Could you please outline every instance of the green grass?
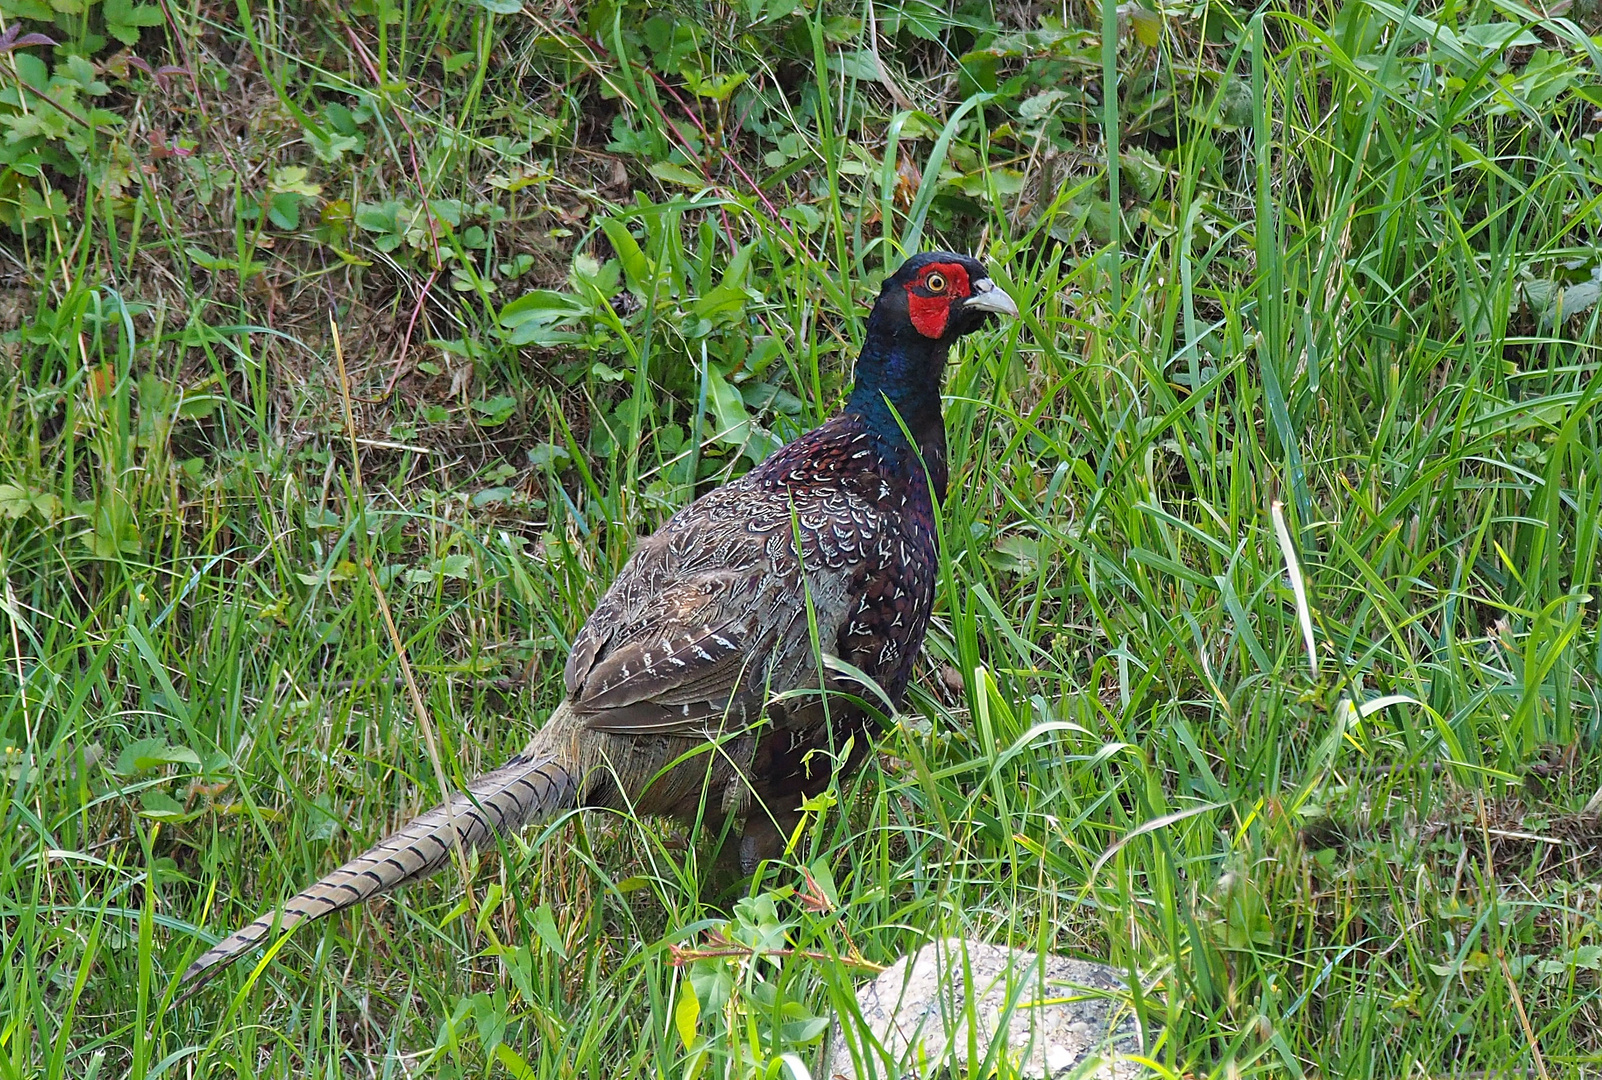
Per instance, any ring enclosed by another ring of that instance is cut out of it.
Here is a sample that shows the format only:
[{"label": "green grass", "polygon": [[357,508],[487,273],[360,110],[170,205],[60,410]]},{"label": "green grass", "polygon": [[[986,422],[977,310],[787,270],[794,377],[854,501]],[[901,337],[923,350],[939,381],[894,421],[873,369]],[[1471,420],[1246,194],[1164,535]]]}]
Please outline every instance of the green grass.
[{"label": "green grass", "polygon": [[[981,6],[876,8],[880,80],[860,7],[529,7],[373,0],[347,7],[86,5],[70,16],[0,0],[7,21],[54,38],[0,56],[0,238],[6,253],[0,353],[0,728],[7,782],[0,842],[0,1076],[782,1076],[867,971],[943,934],[1070,952],[1127,966],[1157,1066],[1171,1076],[1582,1076],[1602,1068],[1602,644],[1596,611],[1602,512],[1599,210],[1602,73],[1589,8],[1541,19],[1510,2],[1162,7],[1103,50],[1103,11],[1071,5],[1030,22]],[[564,648],[640,533],[836,407],[875,284],[902,250],[939,244],[983,254],[1026,315],[961,347],[946,381],[953,476],[937,614],[918,682],[872,764],[817,816],[790,864],[732,891],[712,868],[709,840],[620,816],[569,817],[379,904],[317,924],[177,1006],[175,978],[201,949],[438,799],[438,787],[503,761],[558,699]],[[715,930],[789,954],[674,962]],[[118,29],[163,77],[109,63]],[[422,694],[411,702],[379,589]],[[1105,127],[1115,120],[1118,168],[1110,207]]]}]

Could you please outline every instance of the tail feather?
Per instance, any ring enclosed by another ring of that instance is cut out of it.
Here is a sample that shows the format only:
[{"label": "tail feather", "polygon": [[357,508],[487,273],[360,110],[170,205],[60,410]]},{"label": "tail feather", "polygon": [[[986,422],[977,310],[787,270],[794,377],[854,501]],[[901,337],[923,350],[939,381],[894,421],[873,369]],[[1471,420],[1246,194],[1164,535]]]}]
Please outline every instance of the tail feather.
[{"label": "tail feather", "polygon": [[227,937],[197,958],[183,974],[186,998],[277,928],[286,934],[297,925],[358,904],[378,894],[431,874],[448,863],[453,848],[475,849],[498,834],[514,831],[532,820],[570,806],[577,793],[577,778],[569,768],[547,755],[521,757],[470,782],[466,791],[416,818],[360,856],[344,864],[288,901],[280,912],[270,912]]}]

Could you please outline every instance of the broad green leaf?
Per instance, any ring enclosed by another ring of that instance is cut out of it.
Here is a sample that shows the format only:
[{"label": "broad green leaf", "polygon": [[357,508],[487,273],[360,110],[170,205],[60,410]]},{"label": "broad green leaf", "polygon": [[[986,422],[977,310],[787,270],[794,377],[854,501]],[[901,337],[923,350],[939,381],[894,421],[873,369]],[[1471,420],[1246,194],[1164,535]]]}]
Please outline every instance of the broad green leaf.
[{"label": "broad green leaf", "polygon": [[686,1050],[692,1048],[697,1038],[697,1025],[700,1013],[700,1006],[693,979],[683,977],[679,982],[679,996],[674,1011],[674,1021],[676,1030]]},{"label": "broad green leaf", "polygon": [[709,364],[706,370],[708,391],[707,400],[715,422],[717,441],[725,445],[742,446],[750,435],[750,418],[742,398],[736,389],[728,383],[715,366]]},{"label": "broad green leaf", "polygon": [[533,922],[535,931],[543,944],[560,958],[566,961],[567,953],[561,936],[555,923],[552,909],[548,903],[541,903],[535,910]]},{"label": "broad green leaf", "polygon": [[625,279],[629,287],[641,295],[649,295],[651,281],[650,265],[644,253],[624,223],[613,218],[600,218],[599,224],[622,265]]},{"label": "broad green leaf", "polygon": [[118,755],[117,772],[126,775],[152,770],[167,765],[183,764],[198,768],[201,763],[198,755],[187,747],[170,745],[165,739],[158,737],[147,737],[130,744]]},{"label": "broad green leaf", "polygon": [[849,78],[865,81],[878,81],[880,74],[879,66],[871,50],[864,49],[837,54],[829,58],[828,65],[830,69]]},{"label": "broad green leaf", "polygon": [[1127,11],[1130,27],[1136,40],[1142,45],[1148,48],[1156,48],[1161,41],[1162,21],[1160,16],[1138,4],[1130,4],[1123,7]]},{"label": "broad green leaf", "polygon": [[700,190],[708,185],[702,177],[682,166],[671,162],[654,162],[648,168],[650,174],[665,182],[678,185],[693,190]]}]

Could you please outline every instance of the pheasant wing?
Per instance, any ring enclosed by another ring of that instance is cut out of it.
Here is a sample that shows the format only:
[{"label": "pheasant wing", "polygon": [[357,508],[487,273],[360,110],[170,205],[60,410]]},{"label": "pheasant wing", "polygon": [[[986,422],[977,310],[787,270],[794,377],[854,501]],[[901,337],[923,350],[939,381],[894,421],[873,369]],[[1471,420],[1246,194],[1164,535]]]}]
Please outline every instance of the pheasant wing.
[{"label": "pheasant wing", "polygon": [[[700,500],[644,541],[615,581],[576,639],[565,674],[570,702],[593,729],[623,734],[698,735],[736,729],[755,719],[769,693],[793,688],[806,680],[811,653],[788,503],[735,483]],[[818,612],[825,648],[832,651],[838,619],[832,603]]]}]

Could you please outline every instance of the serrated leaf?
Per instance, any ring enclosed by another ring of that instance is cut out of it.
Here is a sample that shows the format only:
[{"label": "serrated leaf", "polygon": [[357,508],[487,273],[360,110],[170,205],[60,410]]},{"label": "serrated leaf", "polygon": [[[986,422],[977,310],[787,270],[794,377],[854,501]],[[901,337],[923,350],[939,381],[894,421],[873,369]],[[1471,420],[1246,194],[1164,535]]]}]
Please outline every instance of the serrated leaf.
[{"label": "serrated leaf", "polygon": [[[45,22],[53,21],[55,14],[48,4],[40,0],[3,0],[0,4],[0,12],[10,16]],[[20,43],[13,43],[13,47],[21,47]]]},{"label": "serrated leaf", "polygon": [[333,839],[340,829],[339,816],[333,812],[329,795],[325,792],[317,797],[313,803],[317,813],[304,834],[311,840],[326,841]]},{"label": "serrated leaf", "polygon": [[1148,202],[1155,197],[1167,175],[1166,169],[1154,155],[1140,147],[1131,147],[1120,151],[1119,164],[1120,176],[1143,202]]},{"label": "serrated leaf", "polygon": [[470,555],[461,553],[455,553],[435,560],[426,568],[408,570],[405,576],[408,584],[430,584],[440,577],[461,580],[467,578],[472,564]]},{"label": "serrated leaf", "polygon": [[274,170],[270,183],[271,190],[282,193],[293,193],[309,197],[318,196],[322,190],[320,185],[309,182],[307,178],[309,174],[307,168],[296,166],[285,166]]},{"label": "serrated leaf", "polygon": [[125,45],[133,45],[137,43],[142,28],[162,26],[165,21],[160,6],[134,3],[133,0],[105,0],[102,9],[107,31]]},{"label": "serrated leaf", "polygon": [[683,73],[687,86],[697,96],[717,101],[726,101],[733,91],[748,80],[750,73],[739,71],[725,75],[719,75],[703,78],[701,73],[687,68]]},{"label": "serrated leaf", "polygon": [[453,229],[459,227],[463,218],[466,207],[460,200],[453,199],[430,200],[427,205],[429,212],[439,221],[449,225]]},{"label": "serrated leaf", "polygon": [[[31,88],[43,91],[48,84],[49,72],[48,67],[43,59],[31,53],[14,53],[10,59],[16,68],[17,74],[23,84]],[[50,19],[52,15],[46,14],[43,18]]]},{"label": "serrated leaf", "polygon": [[694,987],[697,1000],[708,1014],[720,1013],[729,1000],[734,987],[733,974],[727,964],[716,960],[695,961],[691,966],[690,981]]},{"label": "serrated leaf", "polygon": [[348,135],[331,132],[321,135],[304,128],[303,133],[306,140],[319,160],[330,163],[338,162],[346,152],[360,153],[365,147],[365,137],[359,134]]}]

